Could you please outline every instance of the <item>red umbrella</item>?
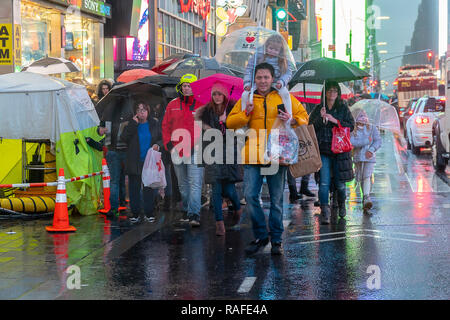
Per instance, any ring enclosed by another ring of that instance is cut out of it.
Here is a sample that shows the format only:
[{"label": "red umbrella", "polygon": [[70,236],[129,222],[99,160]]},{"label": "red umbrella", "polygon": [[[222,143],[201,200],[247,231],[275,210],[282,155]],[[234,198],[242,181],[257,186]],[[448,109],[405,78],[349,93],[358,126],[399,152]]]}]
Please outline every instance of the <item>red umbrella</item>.
[{"label": "red umbrella", "polygon": [[117,79],[117,81],[126,83],[129,82],[143,78],[147,76],[152,76],[157,75],[157,73],[153,71],[146,69],[133,69],[123,72]]}]

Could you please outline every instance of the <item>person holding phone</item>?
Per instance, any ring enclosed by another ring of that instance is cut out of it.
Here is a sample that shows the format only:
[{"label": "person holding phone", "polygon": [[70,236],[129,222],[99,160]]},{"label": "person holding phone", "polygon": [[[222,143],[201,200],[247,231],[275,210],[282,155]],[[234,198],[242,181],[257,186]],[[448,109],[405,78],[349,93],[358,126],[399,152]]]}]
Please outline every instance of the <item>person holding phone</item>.
[{"label": "person holding phone", "polygon": [[[245,197],[248,211],[251,216],[254,239],[245,250],[247,254],[254,254],[261,250],[271,241],[272,247],[271,252],[274,256],[282,254],[282,234],[284,230],[283,223],[283,193],[287,166],[279,166],[277,173],[270,175],[264,175],[263,167],[265,167],[265,162],[263,156],[266,142],[260,140],[258,136],[267,137],[270,133],[273,125],[277,118],[292,126],[308,124],[308,116],[306,111],[298,100],[292,97],[292,116],[288,113],[283,111],[283,107],[277,108],[284,103],[277,90],[272,87],[275,72],[273,66],[267,63],[261,63],[255,67],[255,76],[256,90],[254,94],[253,103],[247,102],[246,108],[242,110],[242,99],[238,101],[226,119],[227,128],[236,130],[248,125],[249,129],[256,131],[254,135],[249,135],[242,153],[244,166],[244,173]],[[265,215],[260,203],[260,195],[264,176],[268,184],[271,203],[268,226]],[[265,136],[259,132],[264,129]]]},{"label": "person holding phone", "polygon": [[130,207],[132,216],[129,220],[133,223],[141,222],[141,191],[142,191],[144,207],[144,219],[148,222],[155,222],[154,212],[155,202],[158,190],[147,187],[143,187],[142,180],[142,170],[148,150],[152,148],[158,152],[163,147],[161,127],[158,122],[150,116],[150,108],[148,104],[143,101],[139,101],[133,106],[134,116],[125,127],[122,134],[122,140],[128,145],[125,166],[125,171],[128,175],[129,181],[129,185]]}]

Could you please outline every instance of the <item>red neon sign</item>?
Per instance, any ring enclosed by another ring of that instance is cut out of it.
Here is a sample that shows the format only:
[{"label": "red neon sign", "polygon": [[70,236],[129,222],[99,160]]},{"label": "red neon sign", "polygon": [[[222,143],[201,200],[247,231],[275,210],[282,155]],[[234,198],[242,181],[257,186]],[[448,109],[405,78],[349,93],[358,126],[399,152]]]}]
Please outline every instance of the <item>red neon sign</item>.
[{"label": "red neon sign", "polygon": [[181,9],[180,11],[183,13],[191,11],[201,16],[203,20],[206,20],[211,8],[211,4],[210,0],[179,0]]}]

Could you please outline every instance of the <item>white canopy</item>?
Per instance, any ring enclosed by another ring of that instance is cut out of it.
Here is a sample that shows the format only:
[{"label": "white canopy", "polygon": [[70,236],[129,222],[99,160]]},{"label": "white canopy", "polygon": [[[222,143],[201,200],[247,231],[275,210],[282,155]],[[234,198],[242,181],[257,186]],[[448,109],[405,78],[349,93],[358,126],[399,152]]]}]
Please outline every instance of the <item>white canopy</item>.
[{"label": "white canopy", "polygon": [[0,137],[7,139],[49,139],[53,142],[57,141],[62,133],[79,131],[99,125],[99,118],[85,88],[79,85],[60,79],[29,72],[21,72],[0,75]]}]

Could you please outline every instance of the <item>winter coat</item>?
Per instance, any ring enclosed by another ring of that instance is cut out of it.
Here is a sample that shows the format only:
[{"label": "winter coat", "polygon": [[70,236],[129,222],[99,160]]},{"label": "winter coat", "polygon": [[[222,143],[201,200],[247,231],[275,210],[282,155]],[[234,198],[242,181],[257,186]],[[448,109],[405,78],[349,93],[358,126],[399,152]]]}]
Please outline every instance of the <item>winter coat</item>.
[{"label": "winter coat", "polygon": [[[278,115],[278,110],[277,106],[284,103],[275,88],[265,96],[261,96],[256,90],[254,96],[254,109],[248,116],[241,108],[241,100],[238,101],[228,116],[226,122],[227,128],[234,129],[238,129],[248,125],[250,129],[256,130],[256,135],[249,135],[245,145],[245,152],[242,153],[243,158],[243,163],[250,164],[265,164],[264,157],[265,143],[272,127]],[[304,125],[308,123],[308,116],[306,111],[300,102],[295,97],[291,95],[292,105],[292,111],[293,117],[296,121],[293,127],[300,125]],[[259,130],[266,129],[266,134],[263,141],[259,141]],[[256,146],[256,159],[250,159],[250,150],[255,148],[252,146]]]},{"label": "winter coat", "polygon": [[[381,146],[381,139],[378,128],[373,125],[369,125],[368,129],[366,125],[360,130],[357,126],[351,134],[351,142],[354,148],[353,153],[353,162],[376,162],[376,157],[375,153]],[[373,155],[371,159],[366,159],[365,152],[370,151]]]},{"label": "winter coat", "polygon": [[[237,153],[237,141],[235,140],[233,144],[233,151],[234,153],[233,164],[227,164],[227,151],[226,128],[226,124],[219,121],[219,117],[212,109],[207,106],[198,108],[195,114],[195,121],[202,121],[202,127],[203,131],[210,129],[216,129],[221,131],[223,139],[222,152],[223,157],[219,160],[222,163],[204,164],[205,170],[204,174],[205,178],[205,183],[211,184],[217,182],[221,182],[234,183],[243,181],[243,169],[242,165],[238,164]],[[205,152],[205,148],[215,140],[212,141],[203,141],[202,148]],[[231,105],[226,111],[227,116],[230,113],[233,106]],[[211,152],[211,156],[215,159],[215,152]],[[205,159],[203,159],[203,163],[205,163]]]},{"label": "winter coat", "polygon": [[195,100],[193,96],[182,96],[173,100],[167,105],[162,123],[162,130],[163,144],[167,151],[171,151],[175,147],[185,138],[181,137],[176,141],[172,141],[172,133],[177,129],[184,129],[189,132],[191,139],[190,143],[191,149],[186,151],[189,154],[183,154],[183,150],[179,150],[180,157],[184,156],[189,157],[194,147],[195,143],[199,137],[194,136],[195,132],[199,134],[201,130],[200,128],[194,132],[194,112],[200,107],[200,104]]},{"label": "winter coat", "polygon": [[273,66],[275,71],[273,79],[273,83],[275,83],[279,80],[282,81],[284,86],[286,87],[292,77],[293,73],[295,70],[294,66],[288,61],[288,67],[285,73],[282,74],[278,63],[279,57],[266,57],[264,60],[264,47],[262,47],[257,50],[256,55],[256,64],[255,63],[255,55],[253,54],[249,59],[246,69],[243,81],[245,86],[252,86],[253,74],[256,66],[257,65],[264,62],[268,63]]},{"label": "winter coat", "polygon": [[[143,166],[140,159],[140,147],[138,129],[138,124],[135,120],[130,120],[124,129],[121,138],[123,142],[127,143],[128,147],[126,156],[125,169],[126,174],[131,175],[141,175]],[[155,144],[159,145],[160,151],[163,147],[161,129],[157,121],[152,118],[148,118],[149,128],[151,135],[151,141],[150,148]]]},{"label": "winter coat", "polygon": [[[338,125],[328,121],[328,124],[323,123],[323,119],[319,113],[323,105],[322,103],[315,107],[311,114],[310,113],[309,124],[313,124],[315,130],[320,152],[320,154],[328,157],[332,157],[337,160],[339,169],[340,181],[344,182],[348,182],[354,179],[353,165],[351,152],[347,152],[339,154],[335,154],[331,151],[332,135],[332,128]],[[330,111],[327,107],[326,112],[330,114],[340,122],[342,127],[349,127],[352,132],[355,125],[353,117],[347,105],[340,100],[337,100],[335,105]]]},{"label": "winter coat", "polygon": [[[320,111],[324,104],[321,103],[315,107],[311,114],[310,113],[309,124],[313,124],[315,130],[320,152],[321,154],[330,155],[335,155],[331,150],[332,136],[332,128],[338,125],[330,122],[329,120],[327,124],[323,123],[323,119],[321,116]],[[330,111],[327,107],[326,112],[331,115],[338,120],[339,120],[342,127],[350,127],[350,132],[353,131],[355,124],[354,119],[347,105],[343,102],[337,100],[334,107]]]}]

